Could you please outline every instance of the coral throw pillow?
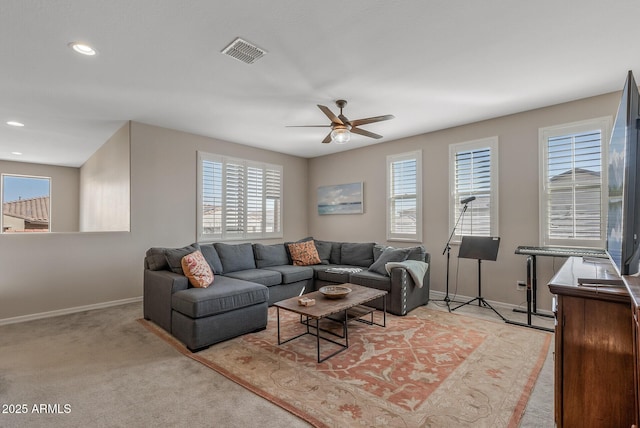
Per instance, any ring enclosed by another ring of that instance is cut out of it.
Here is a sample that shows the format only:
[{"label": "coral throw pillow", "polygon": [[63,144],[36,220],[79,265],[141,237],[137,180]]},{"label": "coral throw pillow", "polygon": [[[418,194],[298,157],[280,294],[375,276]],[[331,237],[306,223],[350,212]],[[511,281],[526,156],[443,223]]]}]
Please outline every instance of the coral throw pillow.
[{"label": "coral throw pillow", "polygon": [[183,257],[181,263],[185,276],[187,276],[192,286],[198,288],[207,288],[212,282],[213,284],[214,277],[213,273],[208,263],[200,251],[196,251]]},{"label": "coral throw pillow", "polygon": [[314,241],[311,240],[299,243],[288,244],[289,251],[294,265],[299,266],[305,266],[319,264],[321,263]]}]

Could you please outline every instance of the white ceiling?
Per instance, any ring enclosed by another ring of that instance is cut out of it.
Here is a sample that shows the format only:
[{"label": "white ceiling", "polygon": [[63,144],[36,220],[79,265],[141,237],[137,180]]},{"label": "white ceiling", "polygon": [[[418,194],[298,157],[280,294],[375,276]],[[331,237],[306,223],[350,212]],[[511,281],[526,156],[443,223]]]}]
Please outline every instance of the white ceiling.
[{"label": "white ceiling", "polygon": [[[0,0],[0,159],[79,166],[128,119],[304,157],[314,157],[622,89],[627,70],[640,71],[640,2],[636,0],[482,0],[351,0],[347,1],[255,0]],[[329,124],[316,104],[326,105],[336,112],[335,99],[348,99],[344,114],[351,119],[390,114],[397,118],[361,127],[386,137],[380,141],[356,135],[344,146],[320,143],[329,130],[324,128],[289,128],[285,125]],[[238,36],[269,52],[251,66],[221,54],[221,50]],[[73,41],[87,42],[99,51],[95,57],[81,57],[66,46]],[[9,120],[25,122],[25,128],[12,128],[4,123]]]}]

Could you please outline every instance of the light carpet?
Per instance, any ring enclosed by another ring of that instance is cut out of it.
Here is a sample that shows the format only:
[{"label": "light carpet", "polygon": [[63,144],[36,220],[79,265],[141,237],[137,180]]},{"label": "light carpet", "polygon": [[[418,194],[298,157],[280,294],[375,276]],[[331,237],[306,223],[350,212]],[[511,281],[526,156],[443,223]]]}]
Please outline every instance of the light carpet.
[{"label": "light carpet", "polygon": [[[517,427],[548,350],[552,335],[545,332],[423,308],[418,308],[405,317],[387,316],[387,327],[371,326],[356,322],[349,323],[349,349],[321,363],[316,362],[316,337],[306,335],[278,347],[275,308],[270,308],[267,330],[246,335],[218,344],[198,353],[191,353],[179,342],[152,323],[141,320],[144,325],[187,356],[205,365],[317,427],[351,426],[442,427]],[[292,337],[304,329],[296,314],[280,310],[282,338]],[[323,355],[331,352],[336,347],[323,341],[321,345]]]}]

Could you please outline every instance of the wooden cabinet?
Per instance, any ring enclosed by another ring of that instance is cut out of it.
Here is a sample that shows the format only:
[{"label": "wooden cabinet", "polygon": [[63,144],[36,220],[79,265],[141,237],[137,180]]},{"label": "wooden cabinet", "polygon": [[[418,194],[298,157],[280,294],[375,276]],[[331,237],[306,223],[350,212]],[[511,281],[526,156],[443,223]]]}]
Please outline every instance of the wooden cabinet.
[{"label": "wooden cabinet", "polygon": [[625,276],[623,279],[630,296],[632,304],[632,309],[633,319],[632,323],[634,346],[634,370],[635,392],[635,405],[636,425],[638,425],[640,421],[640,277],[636,276]]},{"label": "wooden cabinet", "polygon": [[578,278],[588,276],[592,269],[591,265],[585,265],[581,258],[570,258],[549,283],[549,288],[557,297],[555,349],[555,419],[558,427],[631,427],[637,420],[635,384],[638,380],[635,368],[633,329],[631,301],[625,287],[590,287],[578,285]]},{"label": "wooden cabinet", "polygon": [[640,308],[634,305],[633,316],[633,328],[634,350],[634,361],[635,401],[635,405],[636,427],[640,420],[640,335],[640,325],[639,321],[640,317]]}]

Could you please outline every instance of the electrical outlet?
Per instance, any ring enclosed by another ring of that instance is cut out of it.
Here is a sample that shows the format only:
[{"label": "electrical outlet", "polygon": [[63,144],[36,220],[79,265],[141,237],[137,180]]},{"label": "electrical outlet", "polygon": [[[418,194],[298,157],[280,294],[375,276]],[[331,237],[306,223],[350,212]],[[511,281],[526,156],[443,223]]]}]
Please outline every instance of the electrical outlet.
[{"label": "electrical outlet", "polygon": [[522,291],[526,289],[526,282],[524,281],[520,281],[520,280],[516,282],[517,290],[518,290]]}]

